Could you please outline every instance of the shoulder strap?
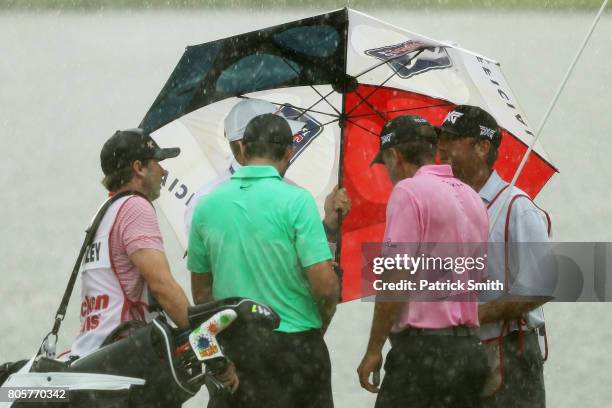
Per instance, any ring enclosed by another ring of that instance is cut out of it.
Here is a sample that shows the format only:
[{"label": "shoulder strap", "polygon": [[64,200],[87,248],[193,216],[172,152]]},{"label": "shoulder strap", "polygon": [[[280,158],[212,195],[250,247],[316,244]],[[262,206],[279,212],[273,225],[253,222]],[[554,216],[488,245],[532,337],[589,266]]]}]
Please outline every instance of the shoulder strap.
[{"label": "shoulder strap", "polygon": [[512,198],[508,206],[505,228],[504,237],[505,242],[508,242],[509,238],[509,229],[510,215],[512,206],[516,199],[523,197],[527,199],[538,209],[545,215],[547,224],[547,233],[549,237],[551,236],[552,226],[551,219],[548,213],[537,205],[533,201],[530,197],[524,194],[518,194]]},{"label": "shoulder strap", "polygon": [[487,208],[488,209],[491,207],[500,196],[509,186],[508,184],[498,191],[498,192],[490,202],[488,203]]},{"label": "shoulder strap", "polygon": [[[109,207],[119,199],[131,195],[137,195],[149,200],[144,194],[136,191],[123,191],[111,197],[101,206],[88,229],[86,231],[86,235],[75,263],[61,302],[55,316],[54,324],[52,329],[45,337],[39,349],[38,354],[46,353],[47,357],[54,357],[55,353],[55,345],[61,324],[65,316],[69,301],[75,285],[78,274],[80,270],[81,263],[88,246],[92,243],[98,228]],[[52,341],[50,336],[54,336]]]},{"label": "shoulder strap", "polygon": [[510,201],[508,205],[505,222],[504,231],[504,265],[505,281],[505,285],[506,291],[509,286],[509,227],[511,216],[511,211],[514,203],[518,198],[527,196],[523,195],[515,195]]},{"label": "shoulder strap", "polygon": [[551,222],[549,214],[545,211],[533,203],[530,197],[524,194],[518,194],[513,196],[508,205],[504,229],[505,258],[505,274],[506,288],[508,287],[509,263],[509,256],[508,252],[509,240],[509,227],[512,207],[515,201],[520,198],[524,197],[531,201],[537,208],[545,214],[547,221],[547,233],[550,237],[551,231]]},{"label": "shoulder strap", "polygon": [[[549,214],[534,203],[533,202],[530,197],[524,194],[518,194],[513,196],[508,205],[504,229],[504,264],[505,290],[508,290],[509,284],[509,227],[511,215],[511,211],[514,203],[517,199],[524,197],[531,201],[537,208],[545,214],[547,221],[547,232],[550,237],[551,231],[551,220]],[[522,323],[523,317],[521,316],[517,321],[521,341],[520,348],[522,353]],[[503,328],[502,330],[502,336],[503,334]]]},{"label": "shoulder strap", "polygon": [[532,202],[534,206],[544,213],[545,216],[547,221],[547,233],[550,239],[551,236],[552,230],[552,222],[550,216],[547,211],[546,211],[540,207],[528,197]]}]

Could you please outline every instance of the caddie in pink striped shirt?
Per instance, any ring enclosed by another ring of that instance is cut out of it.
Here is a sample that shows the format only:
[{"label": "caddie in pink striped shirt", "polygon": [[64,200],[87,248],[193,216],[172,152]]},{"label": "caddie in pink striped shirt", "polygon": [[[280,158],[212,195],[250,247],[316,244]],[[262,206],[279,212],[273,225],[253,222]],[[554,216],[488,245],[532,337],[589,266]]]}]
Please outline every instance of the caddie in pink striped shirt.
[{"label": "caddie in pink striped shirt", "polygon": [[117,131],[103,146],[100,157],[102,169],[105,175],[103,183],[111,195],[127,191],[135,192],[114,201],[103,217],[92,244],[84,260],[81,274],[82,282],[80,315],[81,323],[80,333],[72,344],[71,355],[82,357],[96,350],[117,327],[128,321],[150,321],[148,290],[152,293],[172,320],[181,327],[188,327],[187,310],[189,303],[183,291],[172,276],[164,253],[162,239],[152,201],[159,197],[162,178],[165,172],[158,162],[168,158],[176,157],[181,151],[177,148],[161,150],[148,134],[138,128],[124,131]]},{"label": "caddie in pink striped shirt", "polygon": [[[117,132],[104,144],[100,155],[101,166],[105,176],[102,182],[111,194],[126,193],[115,200],[106,211],[84,258],[81,270],[82,283],[80,315],[81,328],[71,347],[70,356],[83,357],[96,350],[128,322],[138,321],[149,322],[154,316],[149,309],[149,290],[168,316],[181,328],[189,328],[188,313],[189,302],[184,292],[172,275],[164,252],[162,238],[152,202],[160,196],[161,180],[165,173],[159,162],[175,157],[181,152],[178,148],[160,148],[146,131],[139,129],[131,129]],[[229,369],[218,378],[230,389],[235,389],[239,383],[231,364]]]}]

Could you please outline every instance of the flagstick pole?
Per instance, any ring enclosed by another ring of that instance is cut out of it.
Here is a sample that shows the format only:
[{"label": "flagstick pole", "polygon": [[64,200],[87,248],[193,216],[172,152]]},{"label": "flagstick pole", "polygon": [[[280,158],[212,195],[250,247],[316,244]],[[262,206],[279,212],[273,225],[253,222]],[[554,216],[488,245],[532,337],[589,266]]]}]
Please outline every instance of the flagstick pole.
[{"label": "flagstick pole", "polygon": [[551,113],[555,106],[571,75],[587,44],[607,5],[608,0],[604,0],[604,1],[589,29],[578,51],[565,75],[539,126],[538,127],[535,136],[532,141],[522,159],[510,183],[502,205],[493,218],[489,225],[490,232],[496,223],[501,213],[501,211],[506,205],[510,199],[512,189],[515,185],[519,176],[523,169],[529,156],[540,137],[543,129],[550,116]]}]

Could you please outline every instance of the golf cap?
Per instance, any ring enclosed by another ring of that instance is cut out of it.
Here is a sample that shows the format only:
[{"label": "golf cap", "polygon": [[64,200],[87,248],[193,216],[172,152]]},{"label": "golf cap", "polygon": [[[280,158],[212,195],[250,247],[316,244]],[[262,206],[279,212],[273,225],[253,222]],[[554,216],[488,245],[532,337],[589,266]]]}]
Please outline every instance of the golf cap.
[{"label": "golf cap", "polygon": [[[268,113],[277,114],[275,115],[283,116],[275,105],[270,102],[264,100],[252,98],[243,99],[233,107],[225,118],[224,125],[225,136],[229,142],[242,140],[247,125],[254,117]],[[305,125],[305,122],[291,120],[287,120],[293,135],[297,134]]]},{"label": "golf cap", "polygon": [[287,146],[291,145],[293,141],[293,134],[287,121],[284,117],[271,113],[267,113],[255,117],[248,123],[244,132],[243,142],[246,143],[256,142],[277,144]]},{"label": "golf cap", "polygon": [[495,119],[488,113],[479,107],[467,105],[458,105],[453,110],[448,113],[440,127],[438,127],[439,132],[449,133],[457,136],[472,137],[489,140],[498,147],[501,140],[501,133],[498,125]]},{"label": "golf cap", "polygon": [[381,132],[380,137],[380,146],[379,151],[371,163],[371,165],[377,163],[384,164],[383,157],[383,151],[391,147],[396,146],[402,143],[411,142],[429,142],[435,144],[437,143],[437,134],[435,128],[425,119],[417,115],[410,115],[409,114],[399,116],[386,123]]},{"label": "golf cap", "polygon": [[152,159],[160,161],[178,156],[180,152],[180,148],[160,148],[157,144],[151,137],[149,133],[139,128],[120,130],[116,131],[105,143],[102,148],[100,155],[101,165],[104,174],[107,175],[117,170],[131,166],[134,161],[138,160],[142,161]]}]

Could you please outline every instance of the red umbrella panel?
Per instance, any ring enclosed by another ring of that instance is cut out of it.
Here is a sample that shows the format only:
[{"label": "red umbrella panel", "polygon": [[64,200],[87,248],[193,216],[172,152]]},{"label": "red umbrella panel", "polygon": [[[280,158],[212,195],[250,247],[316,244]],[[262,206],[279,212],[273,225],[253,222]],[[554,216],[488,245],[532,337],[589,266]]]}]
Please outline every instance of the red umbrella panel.
[{"label": "red umbrella panel", "polygon": [[[385,123],[397,116],[408,113],[422,116],[434,125],[440,125],[448,113],[455,105],[447,101],[396,89],[361,84],[354,92],[347,94],[346,103],[347,112],[352,111],[345,129],[344,142],[344,156],[342,178],[343,184],[352,200],[353,206],[342,227],[342,251],[340,261],[344,271],[343,286],[343,300],[347,301],[362,297],[361,286],[361,268],[364,267],[361,251],[362,242],[382,242],[385,226],[385,216],[386,206],[392,187],[384,166],[380,165],[369,165],[379,149],[379,141],[377,136]],[[529,158],[517,182],[517,186],[533,197],[537,194],[555,172],[555,169],[537,154],[533,153]],[[495,169],[506,181],[511,179],[527,149],[526,145],[503,128],[503,136]],[[368,95],[367,103],[363,103],[364,97]]]}]

